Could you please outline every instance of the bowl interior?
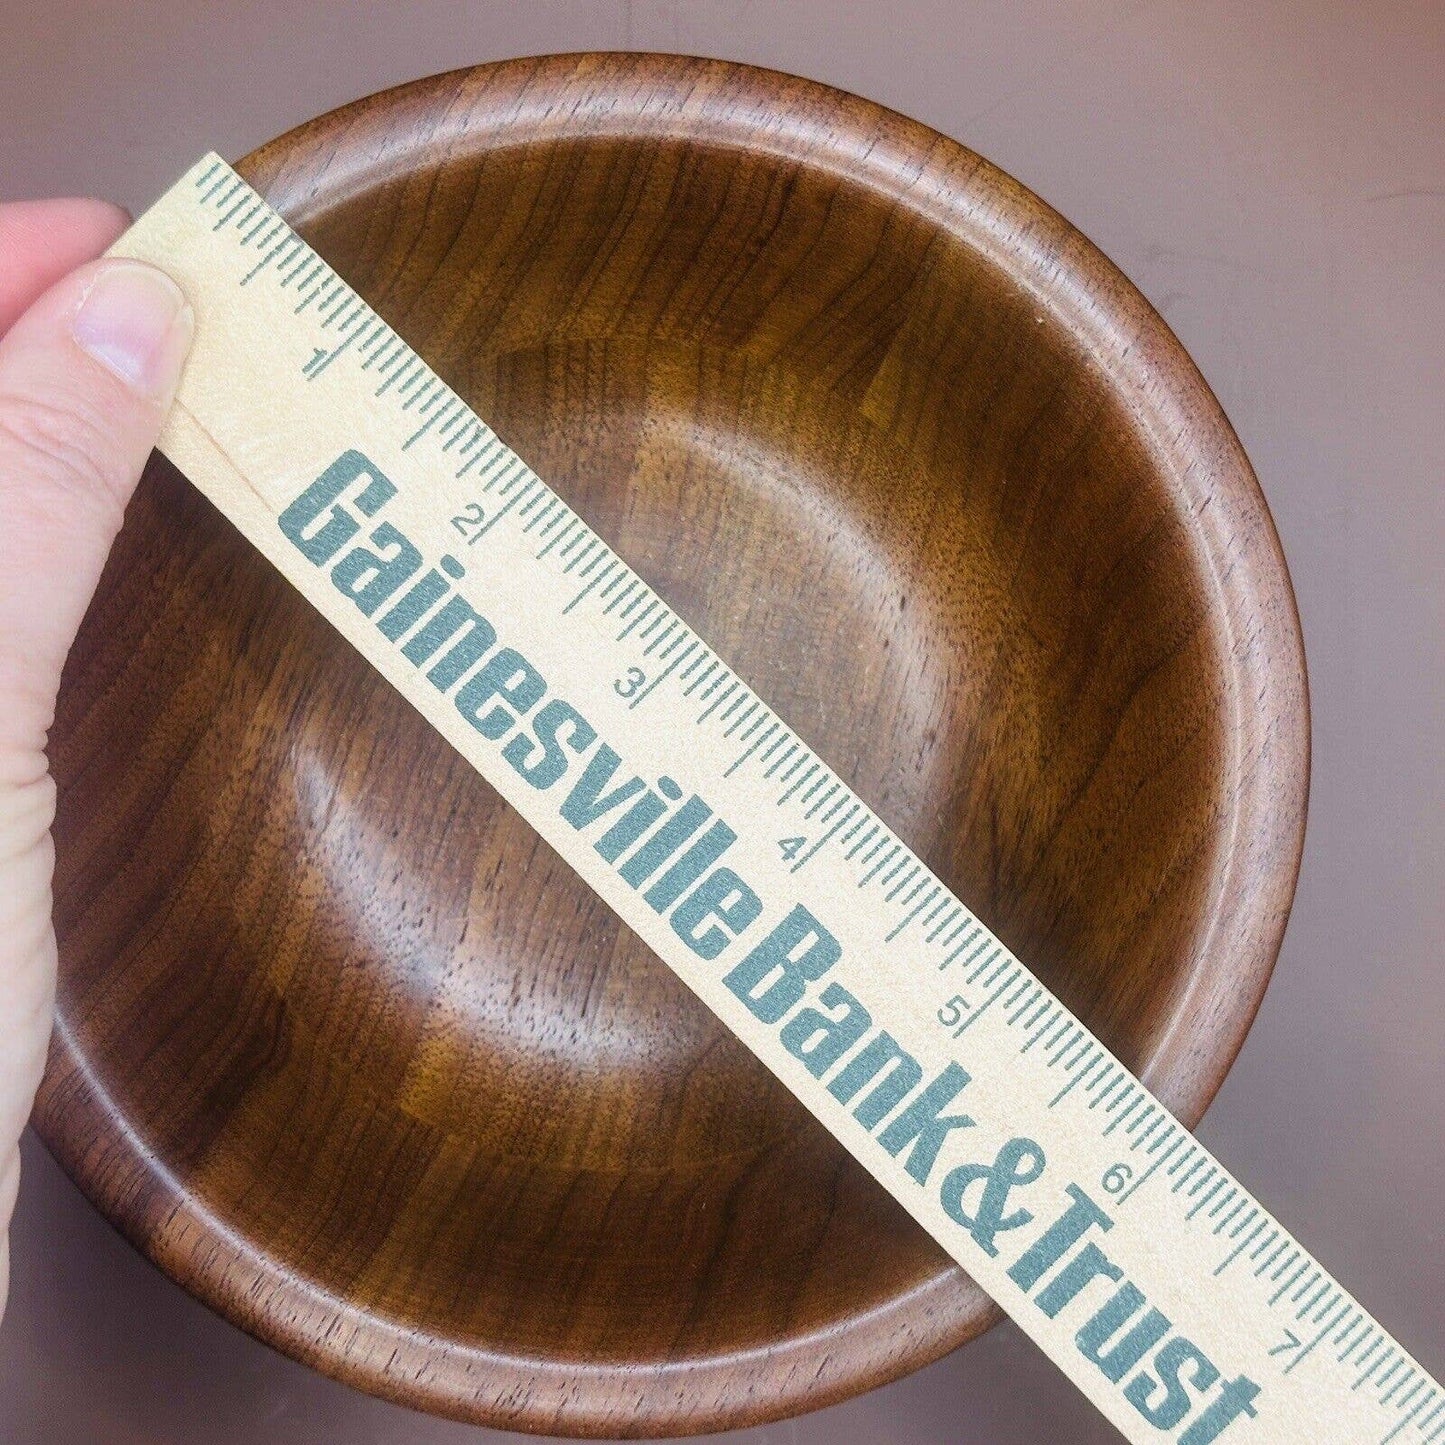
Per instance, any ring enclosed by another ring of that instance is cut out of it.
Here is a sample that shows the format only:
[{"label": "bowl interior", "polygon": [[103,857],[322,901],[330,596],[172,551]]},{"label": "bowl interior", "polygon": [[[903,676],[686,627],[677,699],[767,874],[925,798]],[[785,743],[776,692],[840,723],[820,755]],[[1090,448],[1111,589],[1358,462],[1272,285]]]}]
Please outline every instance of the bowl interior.
[{"label": "bowl interior", "polygon": [[[154,1258],[254,1330],[371,1388],[496,1424],[628,1432],[740,1423],[842,1395],[944,1351],[992,1318],[986,1299],[608,910],[167,464],[149,468],[68,673],[57,731],[61,1035],[42,1113],[69,1164]],[[1132,1066],[1152,1070],[1171,1031],[1192,1031],[1208,1064],[1199,1077],[1152,1079],[1186,1117],[1201,1110],[1239,1037],[1184,1012],[1200,971],[1232,966],[1206,949],[1238,809],[1237,669],[1209,555],[1143,408],[1061,317],[994,255],[866,176],[681,126],[493,121],[538,76],[471,83],[476,117],[439,144],[417,118],[449,114],[460,81],[414,88],[272,144],[245,167],[332,263]],[[107,1137],[131,1192],[99,1186],[93,1153]],[[107,1121],[81,1149],[72,1123],[87,1111]],[[419,1367],[387,1361],[399,1338]]]}]

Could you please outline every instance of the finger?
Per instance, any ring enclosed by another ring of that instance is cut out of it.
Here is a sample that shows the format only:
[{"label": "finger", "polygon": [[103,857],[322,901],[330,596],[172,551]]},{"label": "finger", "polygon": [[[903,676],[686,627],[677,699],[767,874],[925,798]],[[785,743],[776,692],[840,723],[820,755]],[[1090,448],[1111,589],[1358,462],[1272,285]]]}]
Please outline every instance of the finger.
[{"label": "finger", "polygon": [[100,255],[129,226],[128,213],[109,202],[89,198],[19,201],[0,205],[0,337],[46,288],[74,269]]},{"label": "finger", "polygon": [[193,316],[179,288],[159,270],[131,260],[103,260],[83,267],[47,290],[0,341],[0,522],[6,538],[6,565],[0,580],[0,758],[38,748],[49,723],[61,666],[87,606],[128,500],[170,405],[192,333]]},{"label": "finger", "polygon": [[10,1273],[8,1227],[13,1214],[18,1192],[20,1169],[19,1150],[15,1148],[10,1150],[0,1163],[0,1317],[3,1317]]}]

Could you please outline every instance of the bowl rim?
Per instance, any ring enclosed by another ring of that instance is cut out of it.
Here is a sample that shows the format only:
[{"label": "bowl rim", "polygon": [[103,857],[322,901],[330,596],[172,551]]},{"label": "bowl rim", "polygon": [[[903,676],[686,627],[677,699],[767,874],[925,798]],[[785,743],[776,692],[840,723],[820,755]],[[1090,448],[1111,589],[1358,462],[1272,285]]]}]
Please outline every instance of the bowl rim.
[{"label": "bowl rim", "polygon": [[[1168,1009],[1169,1022],[1138,1074],[1191,1129],[1217,1091],[1254,1018],[1283,940],[1303,852],[1311,748],[1307,673],[1297,604],[1277,532],[1252,467],[1218,401],[1168,324],[1097,246],[1024,186],[959,142],[880,104],[810,79],[738,62],[645,52],[578,52],[494,62],[430,75],[350,102],[280,134],[236,164],[292,223],[337,204],[441,139],[463,151],[500,150],[517,119],[564,137],[664,135],[739,147],[822,169],[877,193],[978,250],[1066,324],[1131,408],[1207,562],[1240,698],[1229,735],[1234,831],[1214,878],[1215,905],[1196,949],[1196,962]],[[570,1435],[672,1435],[740,1428],[831,1404],[932,1362],[1001,1319],[958,1309],[952,1268],[879,1308],[759,1351],[647,1365],[514,1358],[467,1347],[356,1309],[233,1232],[171,1175],[109,1097],[63,1014],[59,1014],[34,1123],[48,1148],[89,1199],[143,1254],[211,1308],[263,1341],[334,1378],[396,1402],[491,1427]],[[168,1222],[163,1240],[153,1228],[159,1212]]]}]

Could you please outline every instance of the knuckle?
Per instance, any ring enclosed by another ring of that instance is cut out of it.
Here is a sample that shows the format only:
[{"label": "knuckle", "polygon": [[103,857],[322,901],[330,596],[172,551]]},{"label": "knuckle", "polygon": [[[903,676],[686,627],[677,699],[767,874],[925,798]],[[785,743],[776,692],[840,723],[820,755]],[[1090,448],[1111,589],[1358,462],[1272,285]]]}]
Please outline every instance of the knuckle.
[{"label": "knuckle", "polygon": [[0,477],[9,504],[22,498],[42,507],[80,505],[110,525],[118,527],[123,509],[120,483],[111,460],[115,446],[110,427],[98,412],[82,404],[61,404],[34,395],[14,396],[0,394],[0,445],[12,454]]}]

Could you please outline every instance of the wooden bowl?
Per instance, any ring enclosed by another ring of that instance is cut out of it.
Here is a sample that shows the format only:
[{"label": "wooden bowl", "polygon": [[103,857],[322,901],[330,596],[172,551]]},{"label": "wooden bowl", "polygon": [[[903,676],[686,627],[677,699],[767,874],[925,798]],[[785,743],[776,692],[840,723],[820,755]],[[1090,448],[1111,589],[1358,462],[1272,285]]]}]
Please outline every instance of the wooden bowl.
[{"label": "wooden bowl", "polygon": [[[1160,317],[1094,247],[1030,193],[962,146],[874,104],[796,78],[713,61],[606,54],[519,61],[438,76],[341,108],[263,147],[239,167],[431,363],[651,581],[1182,1117],[1197,1120],[1241,1043],[1277,952],[1297,871],[1306,795],[1307,707],[1300,635],[1286,568],[1254,476],[1216,401]],[[671,1434],[739,1426],[836,1401],[941,1356],[996,1318],[985,1297],[533,834],[165,463],[150,466],[68,670],[57,724],[59,1023],[37,1121],[52,1150],[100,1208],[163,1270],[245,1329],[331,1374],[395,1400],[494,1426],[601,1435]],[[858,682],[842,708],[830,682],[843,666]]]}]

